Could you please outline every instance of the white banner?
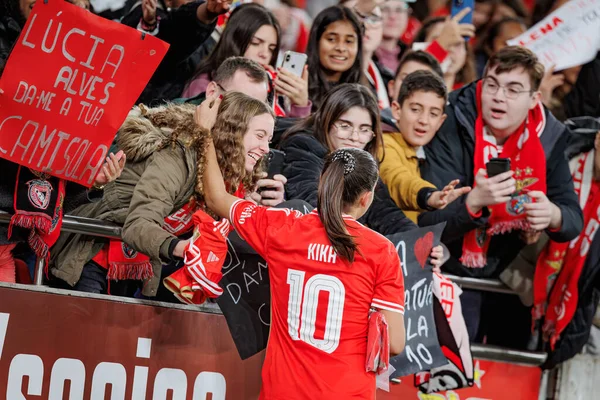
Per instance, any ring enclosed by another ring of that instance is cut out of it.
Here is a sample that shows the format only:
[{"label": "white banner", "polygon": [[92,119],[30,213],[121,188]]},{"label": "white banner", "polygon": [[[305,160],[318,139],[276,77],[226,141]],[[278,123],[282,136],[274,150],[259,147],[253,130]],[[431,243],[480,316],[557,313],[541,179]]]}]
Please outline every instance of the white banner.
[{"label": "white banner", "polygon": [[556,10],[526,32],[513,40],[508,41],[508,45],[519,45],[530,49],[538,56],[540,60],[547,68],[556,64],[555,71],[561,70],[586,63],[592,60],[600,49],[600,0],[572,0]]}]

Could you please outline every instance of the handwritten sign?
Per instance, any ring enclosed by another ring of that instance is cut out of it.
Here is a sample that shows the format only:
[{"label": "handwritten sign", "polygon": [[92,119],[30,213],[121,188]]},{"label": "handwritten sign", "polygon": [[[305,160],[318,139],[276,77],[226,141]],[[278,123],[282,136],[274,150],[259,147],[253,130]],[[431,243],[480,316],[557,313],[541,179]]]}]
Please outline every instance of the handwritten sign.
[{"label": "handwritten sign", "polygon": [[230,233],[228,240],[228,253],[223,266],[223,277],[220,282],[223,292],[217,302],[225,317],[238,352],[243,361],[265,349],[268,340],[270,325],[270,286],[266,260],[261,257],[244,241],[234,232]]},{"label": "handwritten sign", "polygon": [[391,377],[401,377],[425,370],[429,370],[444,365],[447,361],[439,345],[433,311],[434,298],[432,289],[433,285],[432,267],[428,260],[432,248],[440,243],[440,238],[446,223],[438,224],[438,225],[416,229],[410,231],[388,236],[389,240],[396,245],[402,265],[405,289],[405,313],[404,318],[406,333],[406,343],[404,352],[392,358],[390,362],[396,370]]},{"label": "handwritten sign", "polygon": [[555,63],[557,71],[586,63],[592,60],[600,49],[600,0],[571,0],[556,10],[526,32],[518,37],[508,42],[509,45],[518,45],[526,47],[533,51],[547,68]]},{"label": "handwritten sign", "polygon": [[7,62],[0,84],[5,93],[0,96],[0,157],[55,176],[90,186],[102,166],[113,138],[134,103],[166,53],[168,44],[134,29],[102,18],[62,0],[50,0],[37,2]]}]

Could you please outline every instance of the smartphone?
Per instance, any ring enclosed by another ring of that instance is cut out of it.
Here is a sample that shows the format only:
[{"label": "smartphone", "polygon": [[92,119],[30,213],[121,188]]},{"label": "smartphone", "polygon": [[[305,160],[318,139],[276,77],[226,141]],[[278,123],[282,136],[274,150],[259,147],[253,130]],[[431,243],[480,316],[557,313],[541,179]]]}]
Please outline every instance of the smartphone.
[{"label": "smartphone", "polygon": [[492,158],[486,165],[486,167],[488,178],[498,175],[502,173],[510,171],[511,165],[510,159],[506,158]]},{"label": "smartphone", "polygon": [[[284,160],[285,153],[279,150],[271,149],[267,157],[267,175],[266,179],[273,179],[276,174],[281,174],[283,170]],[[257,188],[257,193],[261,194],[260,193],[265,190],[269,190],[269,187],[264,186]]]},{"label": "smartphone", "polygon": [[[475,0],[452,0],[451,13],[452,18],[466,8],[470,8],[469,13],[458,22],[463,23],[473,24],[473,13],[475,5]],[[466,40],[469,40],[471,38],[465,37]]]},{"label": "smartphone", "polygon": [[267,179],[273,179],[274,175],[282,174],[284,163],[285,153],[279,150],[271,149],[268,156],[267,161]]},{"label": "smartphone", "polygon": [[302,77],[303,71],[307,61],[307,55],[303,53],[300,53],[292,51],[286,51],[283,56],[281,60],[281,67],[284,68],[297,76]]}]

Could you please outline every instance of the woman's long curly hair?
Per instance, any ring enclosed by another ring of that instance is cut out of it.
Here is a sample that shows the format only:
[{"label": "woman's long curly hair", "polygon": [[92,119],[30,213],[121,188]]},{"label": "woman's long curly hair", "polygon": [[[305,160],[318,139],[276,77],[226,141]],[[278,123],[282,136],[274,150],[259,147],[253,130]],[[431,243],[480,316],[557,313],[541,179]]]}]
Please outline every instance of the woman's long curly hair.
[{"label": "woman's long curly hair", "polygon": [[273,111],[266,103],[241,93],[233,92],[225,95],[219,107],[218,116],[211,132],[217,155],[218,162],[229,192],[234,194],[242,183],[246,192],[253,192],[260,175],[264,170],[264,156],[255,166],[251,174],[245,170],[246,154],[243,139],[249,128],[250,120],[259,115],[268,114],[275,118]]},{"label": "woman's long curly hair", "polygon": [[206,73],[212,79],[214,73],[227,58],[234,56],[243,56],[250,45],[256,32],[263,26],[270,26],[275,29],[277,36],[277,42],[271,59],[268,64],[275,68],[275,66],[280,48],[281,36],[281,29],[277,20],[270,10],[259,4],[247,3],[237,7],[232,11],[225,28],[218,42],[210,54],[199,64],[196,72],[194,78]]},{"label": "woman's long curly hair", "polygon": [[[246,192],[253,192],[260,175],[264,170],[264,159],[259,160],[250,174],[245,170],[246,154],[243,139],[248,130],[251,119],[256,116],[268,114],[274,117],[273,112],[266,103],[238,92],[230,92],[225,95],[220,105],[215,123],[210,133],[198,126],[189,114],[184,118],[169,117],[173,131],[168,141],[172,146],[181,141],[186,146],[195,148],[197,153],[197,161],[196,182],[193,200],[204,204],[203,180],[206,158],[207,137],[212,136],[217,155],[217,160],[229,193],[235,193],[242,184]],[[163,125],[155,117],[153,122],[158,125]]]}]

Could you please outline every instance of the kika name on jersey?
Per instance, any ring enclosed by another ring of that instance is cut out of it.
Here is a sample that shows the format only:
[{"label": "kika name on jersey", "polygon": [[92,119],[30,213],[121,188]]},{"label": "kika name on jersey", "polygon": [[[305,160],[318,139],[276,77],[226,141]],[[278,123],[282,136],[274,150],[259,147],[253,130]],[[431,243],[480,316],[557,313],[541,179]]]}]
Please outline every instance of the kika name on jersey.
[{"label": "kika name on jersey", "polygon": [[335,263],[337,255],[334,248],[330,245],[318,244],[309,244],[308,249],[308,260],[316,261],[320,262],[329,263]]}]

